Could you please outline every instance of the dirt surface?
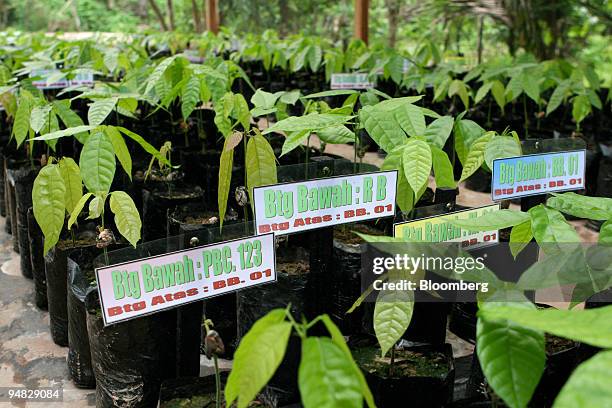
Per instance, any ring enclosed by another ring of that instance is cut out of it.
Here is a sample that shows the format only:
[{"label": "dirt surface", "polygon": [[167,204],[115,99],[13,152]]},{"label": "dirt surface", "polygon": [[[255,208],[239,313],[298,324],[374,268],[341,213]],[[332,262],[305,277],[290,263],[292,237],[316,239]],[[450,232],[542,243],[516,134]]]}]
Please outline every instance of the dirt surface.
[{"label": "dirt surface", "polygon": [[381,357],[379,347],[365,347],[353,351],[354,357],[361,368],[370,373],[376,373],[381,376],[387,378],[401,378],[409,376],[443,378],[448,372],[450,367],[446,357],[442,352],[431,352],[423,353],[418,351],[406,350],[396,350],[392,372],[390,364],[391,360],[390,356],[391,352],[387,353],[386,357]]}]

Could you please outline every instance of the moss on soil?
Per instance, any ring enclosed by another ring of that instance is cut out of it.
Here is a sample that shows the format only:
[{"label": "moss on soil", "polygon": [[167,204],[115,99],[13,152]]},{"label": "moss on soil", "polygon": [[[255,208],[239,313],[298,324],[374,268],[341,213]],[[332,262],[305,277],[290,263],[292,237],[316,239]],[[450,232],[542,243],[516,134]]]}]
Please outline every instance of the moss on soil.
[{"label": "moss on soil", "polygon": [[380,230],[370,226],[363,224],[355,224],[347,226],[342,226],[335,228],[333,232],[334,236],[334,239],[346,244],[354,245],[358,245],[365,242],[362,238],[358,236],[355,232],[371,235],[380,236],[384,235],[384,232]]},{"label": "moss on soil", "polygon": [[384,359],[380,355],[380,348],[373,346],[368,347],[361,347],[353,350],[353,356],[360,367],[365,371],[372,374],[376,374],[384,378],[390,378],[397,379],[405,377],[423,377],[444,378],[447,374],[450,368],[448,361],[444,353],[438,352],[430,352],[424,353],[411,350],[396,350],[393,375],[389,376],[390,351]]}]

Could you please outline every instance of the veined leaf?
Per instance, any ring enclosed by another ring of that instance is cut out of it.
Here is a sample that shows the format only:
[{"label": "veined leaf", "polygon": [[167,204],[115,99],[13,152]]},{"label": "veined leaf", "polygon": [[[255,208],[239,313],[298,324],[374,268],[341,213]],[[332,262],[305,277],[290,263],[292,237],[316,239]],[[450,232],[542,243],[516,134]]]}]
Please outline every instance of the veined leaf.
[{"label": "veined leaf", "polygon": [[453,167],[446,153],[437,146],[430,146],[432,155],[432,160],[436,184],[436,188],[446,187],[451,188],[456,188],[456,183],[454,179]]},{"label": "veined leaf", "polygon": [[427,185],[428,178],[432,167],[432,154],[429,145],[424,141],[414,138],[410,138],[405,144],[403,149],[402,160],[403,169],[409,184],[414,191],[419,191],[425,185]]},{"label": "veined leaf", "polygon": [[[82,120],[70,107],[70,100],[57,100],[53,102],[53,108],[56,113],[67,128],[72,128],[74,127],[83,126],[84,124]],[[80,143],[84,144],[88,135],[89,134],[86,132],[74,134],[75,136]]]},{"label": "veined leaf", "polygon": [[429,143],[438,147],[441,149],[443,148],[452,130],[453,130],[454,120],[451,116],[443,116],[436,119],[431,123],[427,127],[424,133],[424,137]]},{"label": "veined leaf", "polygon": [[610,220],[609,220],[602,224],[602,225],[599,232],[598,243],[608,245],[612,245],[612,221]]},{"label": "veined leaf", "polygon": [[89,216],[85,219],[95,219],[99,218],[102,214],[104,210],[106,195],[100,196],[96,195],[89,203]]},{"label": "veined leaf", "polygon": [[547,116],[558,108],[561,104],[570,88],[571,84],[570,80],[565,80],[560,82],[555,89],[552,94],[548,102],[546,113]]},{"label": "veined leaf", "polygon": [[79,165],[81,172],[82,179],[89,191],[99,194],[108,193],[115,174],[116,163],[114,150],[111,142],[105,133],[99,131],[93,133],[89,138],[81,153]]},{"label": "veined leaf", "polygon": [[533,237],[531,226],[531,220],[529,219],[521,223],[514,225],[511,231],[509,245],[511,252],[515,259],[521,251],[526,247]]},{"label": "veined leaf", "polygon": [[29,93],[22,93],[19,98],[19,102],[13,123],[12,133],[17,143],[17,147],[19,148],[28,135],[30,128],[30,119],[32,107],[32,101]]},{"label": "veined leaf", "polygon": [[58,165],[52,164],[42,168],[34,181],[32,193],[32,199],[34,216],[44,235],[44,253],[46,254],[58,241],[64,223],[65,205],[65,186]]},{"label": "veined leaf", "polygon": [[304,99],[321,98],[342,95],[347,95],[356,94],[359,92],[355,90],[344,89],[342,90],[331,90],[310,94],[303,97]]},{"label": "veined leaf", "polygon": [[199,101],[200,93],[200,80],[198,76],[194,74],[188,80],[183,86],[181,94],[181,111],[184,121],[188,118],[195,108]]},{"label": "veined leaf", "polygon": [[68,157],[64,157],[58,162],[58,167],[64,183],[65,189],[65,193],[64,202],[66,211],[71,214],[82,196],[82,181],[79,167],[73,159]]},{"label": "veined leaf", "polygon": [[122,133],[138,143],[146,152],[150,154],[161,163],[171,167],[171,164],[165,156],[160,154],[160,152],[147,142],[139,135],[121,126],[115,127]]},{"label": "veined leaf", "polygon": [[494,82],[485,82],[478,90],[476,94],[474,99],[474,103],[477,104],[488,94],[492,87],[493,83]]},{"label": "veined leaf", "polygon": [[592,110],[591,108],[591,104],[587,96],[583,95],[579,95],[574,98],[572,106],[572,115],[576,123],[579,124],[584,120],[584,118],[590,114]]},{"label": "veined leaf", "polygon": [[70,229],[75,222],[82,211],[88,199],[94,195],[91,193],[86,193],[79,199],[71,213],[67,224],[67,228]]},{"label": "veined leaf", "polygon": [[116,127],[112,126],[108,126],[104,128],[105,135],[107,135],[112,144],[114,152],[116,156],[129,178],[132,179],[131,170],[132,172],[132,162],[131,155],[128,149],[124,139]]},{"label": "veined leaf", "polygon": [[310,113],[310,114],[298,117],[293,116],[276,123],[264,131],[263,134],[281,131],[288,132],[296,132],[306,130],[314,131],[331,127],[342,125],[352,118],[352,116],[344,115],[328,114]]},{"label": "veined leaf", "polygon": [[173,63],[177,56],[176,55],[167,58],[161,61],[155,68],[149,77],[147,81],[146,87],[144,93],[145,95],[149,93],[161,78],[169,66]]},{"label": "veined leaf", "polygon": [[503,113],[506,102],[504,85],[498,80],[494,80],[492,83],[491,92],[496,102],[502,111],[502,113]]},{"label": "veined leaf", "polygon": [[45,141],[57,139],[63,137],[76,135],[80,133],[87,132],[93,129],[97,128],[97,126],[91,126],[87,125],[85,126],[81,126],[73,127],[66,129],[49,133],[35,137],[31,140],[45,140]]},{"label": "veined leaf", "polygon": [[228,196],[230,189],[233,164],[233,159],[234,151],[232,145],[232,137],[228,137],[225,141],[223,150],[220,159],[218,181],[218,203],[220,219],[219,220],[222,228],[227,208]]},{"label": "veined leaf", "polygon": [[140,216],[136,207],[131,197],[126,193],[122,191],[113,191],[110,196],[110,209],[115,215],[115,224],[120,234],[125,237],[135,248],[141,237],[141,228],[142,226]]},{"label": "veined leaf", "polygon": [[510,157],[521,156],[521,147],[512,136],[495,136],[486,146],[484,154],[485,162],[491,170],[493,167],[493,160]]},{"label": "veined leaf", "polygon": [[548,199],[546,205],[549,207],[570,215],[581,218],[605,221],[612,218],[612,199],[604,197],[590,197],[570,192],[562,194],[554,194],[554,196]]},{"label": "veined leaf", "polygon": [[459,219],[449,220],[448,222],[466,229],[474,231],[488,231],[506,228],[514,226],[530,220],[529,214],[520,211],[505,209],[488,212],[476,218],[468,219]]},{"label": "veined leaf", "polygon": [[540,97],[539,80],[539,76],[532,74],[528,74],[525,70],[521,75],[522,87],[528,97],[532,99],[535,103],[539,103]]},{"label": "veined leaf", "polygon": [[229,375],[224,393],[227,407],[231,405],[236,399],[238,408],[246,408],[271,378],[283,359],[292,328],[292,324],[285,320],[285,309],[275,309],[257,321],[242,339],[234,355],[234,361],[233,368]]},{"label": "veined leaf", "polygon": [[298,383],[303,404],[305,408],[334,408],[339,407],[352,408],[350,407],[361,408],[363,400],[359,378],[353,368],[350,360],[340,347],[327,337],[307,337],[302,344],[302,353],[298,375]]},{"label": "veined leaf", "polygon": [[280,95],[275,94],[271,93],[258,89],[251,98],[251,103],[256,107],[264,109],[268,109],[273,108]]},{"label": "veined leaf", "polygon": [[51,105],[44,105],[35,107],[31,110],[30,119],[30,126],[35,133],[40,133],[43,128],[44,124],[49,120],[49,115],[51,111]]},{"label": "veined leaf", "polygon": [[377,298],[374,311],[374,329],[381,348],[383,358],[387,353],[400,339],[410,324],[414,307],[414,293],[411,291],[391,290],[393,291],[380,291]]},{"label": "veined leaf", "polygon": [[533,236],[543,249],[548,248],[555,248],[558,243],[580,243],[580,238],[575,229],[567,222],[562,214],[558,211],[540,204],[530,209],[528,214],[531,215]]},{"label": "veined leaf", "polygon": [[349,129],[343,125],[322,129],[317,131],[317,135],[323,142],[333,144],[340,144],[354,142],[355,140],[355,134]]},{"label": "veined leaf", "polygon": [[250,127],[251,116],[247,102],[241,94],[234,94],[233,112],[232,116],[240,122],[246,132],[251,128]]},{"label": "veined leaf", "polygon": [[425,117],[420,107],[410,104],[401,105],[393,111],[395,118],[403,130],[410,136],[423,136],[426,128]]},{"label": "veined leaf", "polygon": [[297,147],[312,133],[308,130],[304,130],[300,131],[291,132],[287,133],[287,135],[284,143],[283,143],[281,155],[282,156],[288,153],[293,150]]},{"label": "veined leaf", "polygon": [[570,377],[563,387],[555,400],[553,408],[584,408],[609,406],[612,401],[612,387],[610,387],[610,367],[612,367],[612,350],[599,352],[588,360],[577,367],[572,373]]},{"label": "veined leaf", "polygon": [[392,112],[382,111],[374,107],[364,107],[359,111],[360,121],[370,136],[385,152],[389,153],[396,147],[405,143],[407,139],[405,133],[399,128]]},{"label": "veined leaf", "polygon": [[491,140],[494,135],[490,133],[486,133],[478,138],[471,144],[471,148],[463,164],[462,174],[460,180],[460,181],[464,181],[466,179],[479,169],[484,161],[485,157],[484,153],[486,148],[488,144]]},{"label": "veined leaf", "polygon": [[119,98],[113,97],[111,98],[107,98],[95,100],[92,104],[89,105],[88,115],[88,119],[89,125],[100,125],[112,111],[114,109],[118,99]]},{"label": "veined leaf", "polygon": [[[488,320],[501,319],[507,319],[522,326],[536,330],[540,330],[558,336],[589,344],[596,347],[612,348],[612,305],[592,309],[578,310],[563,310],[551,308],[543,309],[520,309],[513,307],[490,307],[479,311],[478,316]],[[597,330],[592,329],[597,326]]]},{"label": "veined leaf", "polygon": [[267,140],[259,134],[250,138],[247,145],[246,160],[246,167],[247,186],[249,190],[252,204],[253,202],[253,188],[257,186],[276,184],[277,180],[276,159],[272,148]]},{"label": "veined leaf", "polygon": [[448,96],[451,97],[455,95],[459,96],[466,110],[469,108],[469,94],[466,85],[461,80],[455,79],[450,84],[448,90]]},{"label": "veined leaf", "polygon": [[506,87],[505,94],[506,100],[509,102],[515,100],[521,94],[523,90],[522,85],[522,78],[520,74],[511,78]]},{"label": "veined leaf", "polygon": [[[503,318],[496,318],[479,312],[479,318],[477,322],[477,354],[483,371],[490,385],[498,396],[511,408],[522,408],[527,406],[544,371],[545,361],[545,338],[542,332],[524,327]],[[512,309],[519,313],[529,312],[531,308],[536,308],[532,304],[515,302],[507,309]],[[488,305],[487,309],[494,309],[493,305]]]},{"label": "veined leaf", "polygon": [[381,167],[381,170],[398,170],[396,201],[400,208],[404,212],[409,212],[414,206],[415,193],[410,186],[407,180],[403,169],[402,162],[403,148],[401,147],[395,149],[386,156]]},{"label": "veined leaf", "polygon": [[479,126],[475,121],[460,119],[455,122],[454,128],[455,142],[455,148],[461,163],[465,165],[466,160],[471,147],[478,138],[485,134],[485,130]]}]

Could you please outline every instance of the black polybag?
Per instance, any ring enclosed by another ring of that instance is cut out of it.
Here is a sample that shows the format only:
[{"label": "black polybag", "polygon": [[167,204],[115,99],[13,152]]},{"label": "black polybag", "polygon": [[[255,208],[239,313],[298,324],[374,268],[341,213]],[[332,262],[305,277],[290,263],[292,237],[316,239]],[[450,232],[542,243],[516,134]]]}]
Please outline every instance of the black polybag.
[{"label": "black polybag", "polygon": [[68,337],[69,349],[67,359],[68,370],[75,385],[81,388],[95,388],[95,380],[91,358],[87,326],[85,299],[89,291],[96,290],[95,283],[95,277],[92,264],[93,259],[96,255],[95,247],[88,247],[72,251],[67,260],[68,292],[67,300],[68,322]]},{"label": "black polybag", "polygon": [[17,239],[19,248],[21,272],[23,276],[30,279],[33,277],[32,270],[32,266],[30,256],[30,243],[28,233],[28,222],[27,213],[29,208],[32,207],[32,192],[34,180],[38,172],[38,169],[26,166],[15,170],[11,171],[15,187],[15,200],[17,228]]},{"label": "black polybag", "polygon": [[35,290],[34,293],[36,306],[41,309],[47,310],[48,306],[44,256],[43,252],[44,248],[44,240],[42,232],[35,219],[32,208],[30,208],[27,213],[28,227],[28,234],[30,246],[30,259]]}]

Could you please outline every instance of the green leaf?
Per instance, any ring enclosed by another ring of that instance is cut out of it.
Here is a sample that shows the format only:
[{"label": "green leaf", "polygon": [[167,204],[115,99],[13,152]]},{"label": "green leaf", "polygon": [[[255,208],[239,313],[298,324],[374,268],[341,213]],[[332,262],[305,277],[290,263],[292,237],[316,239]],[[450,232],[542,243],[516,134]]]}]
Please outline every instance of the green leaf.
[{"label": "green leaf", "polygon": [[554,194],[554,196],[548,199],[546,205],[562,212],[576,217],[581,218],[605,221],[612,218],[612,199],[604,197],[590,197],[570,192],[562,194]]},{"label": "green leaf", "polygon": [[146,95],[154,88],[158,81],[163,80],[162,76],[163,76],[169,66],[173,63],[177,56],[175,55],[162,60],[155,68],[149,77],[147,81],[146,87],[144,93]]},{"label": "green leaf", "polygon": [[521,224],[530,220],[530,214],[519,211],[506,209],[502,209],[500,210],[488,212],[476,218],[464,219],[458,219],[447,221],[462,228],[474,231],[488,231],[506,228]]},{"label": "green leaf", "polygon": [[33,212],[36,220],[42,231],[44,236],[44,253],[46,254],[57,243],[64,224],[65,206],[65,195],[66,191],[63,179],[58,165],[51,164],[42,168],[34,181],[32,193]]},{"label": "green leaf", "polygon": [[293,116],[275,123],[262,133],[265,134],[281,131],[286,132],[295,132],[307,130],[313,131],[342,125],[352,118],[352,116],[344,115],[328,114],[310,113],[310,114],[298,117]]},{"label": "green leaf", "polygon": [[92,134],[84,146],[80,156],[79,166],[81,170],[81,175],[84,183],[90,192],[101,194],[109,192],[114,177],[116,165],[114,149],[111,142],[105,133],[99,131]]},{"label": "green leaf", "polygon": [[281,95],[279,99],[280,102],[290,105],[295,105],[295,104],[299,99],[301,95],[301,91],[297,89],[296,90],[284,92]]},{"label": "green leaf", "polygon": [[312,45],[308,53],[308,60],[310,68],[313,72],[317,72],[320,66],[322,59],[322,51],[321,47],[317,45]]},{"label": "green leaf", "polygon": [[407,139],[405,134],[398,125],[393,113],[377,109],[378,105],[375,107],[363,107],[359,112],[360,122],[364,127],[370,136],[385,152],[389,153],[396,147],[405,143]]},{"label": "green leaf", "polygon": [[286,154],[293,150],[297,147],[312,133],[308,130],[299,131],[291,132],[287,133],[287,135],[283,144],[282,149],[281,156]]},{"label": "green leaf", "polygon": [[200,101],[200,80],[198,76],[194,74],[192,75],[182,88],[181,97],[181,112],[184,120],[186,120],[191,114],[197,105]]},{"label": "green leaf", "polygon": [[358,91],[356,90],[351,90],[348,89],[344,90],[331,90],[310,94],[303,97],[305,99],[321,98],[342,95],[349,95],[358,93]]},{"label": "green leaf", "polygon": [[591,113],[591,104],[587,96],[583,95],[579,95],[574,98],[572,108],[572,114],[573,118],[578,125]]},{"label": "green leaf", "polygon": [[274,94],[258,89],[251,98],[251,103],[256,107],[264,109],[269,109],[273,108],[281,94]]},{"label": "green leaf", "polygon": [[349,129],[343,125],[322,129],[317,131],[317,135],[323,142],[331,144],[340,144],[354,142],[355,140],[355,134]]},{"label": "green leaf", "polygon": [[532,99],[535,103],[539,103],[540,95],[539,82],[539,76],[532,74],[528,74],[524,70],[521,75],[522,87],[528,97]]},{"label": "green leaf", "polygon": [[[477,355],[488,383],[498,396],[511,408],[523,408],[527,406],[544,371],[546,355],[544,334],[539,331],[523,327],[500,316],[493,317],[479,312],[479,318],[477,322]],[[526,303],[514,303],[512,307],[507,308],[519,313],[529,312],[533,305]],[[487,309],[495,307],[488,305]]]},{"label": "green leaf", "polygon": [[610,367],[612,367],[612,351],[601,351],[591,358],[578,366],[572,373],[570,377],[561,390],[554,402],[553,408],[580,408],[603,407],[612,405],[612,387],[610,387]]},{"label": "green leaf", "polygon": [[341,348],[328,337],[309,337],[302,342],[302,352],[298,375],[298,383],[302,399],[302,403],[305,408],[323,408],[349,407],[361,408],[363,401],[359,379],[352,367],[351,362]]},{"label": "green leaf", "polygon": [[115,191],[111,193],[110,200],[110,209],[115,215],[115,224],[120,234],[125,237],[135,248],[141,237],[141,229],[142,225],[139,213],[131,197],[126,193],[122,191]]},{"label": "green leaf", "polygon": [[531,226],[531,220],[529,219],[521,223],[514,225],[511,231],[509,245],[511,252],[515,259],[521,251],[526,247],[533,237]]},{"label": "green leaf", "polygon": [[478,316],[488,320],[499,319],[508,319],[516,324],[536,330],[540,330],[558,336],[589,344],[596,347],[612,348],[612,305],[592,309],[576,310],[561,310],[553,308],[526,310],[513,307],[493,307],[479,310]]},{"label": "green leaf", "polygon": [[104,209],[105,201],[105,196],[95,196],[89,203],[89,214],[87,218],[85,219],[95,219],[99,218],[102,214]]},{"label": "green leaf", "polygon": [[522,80],[521,75],[516,75],[511,78],[506,87],[505,93],[506,101],[509,102],[515,100],[521,94],[523,90],[522,85]]},{"label": "green leaf", "polygon": [[119,98],[114,97],[110,98],[98,99],[89,105],[88,115],[88,119],[89,125],[100,125],[112,111],[114,109],[118,99]]},{"label": "green leaf", "polygon": [[259,134],[250,138],[247,145],[246,160],[246,171],[247,185],[251,199],[251,203],[253,203],[253,188],[257,186],[276,184],[277,180],[276,159],[272,148],[267,140]]},{"label": "green leaf", "polygon": [[400,147],[395,149],[386,156],[381,167],[381,170],[398,170],[397,188],[396,195],[396,201],[400,208],[404,212],[409,212],[414,206],[415,193],[410,186],[405,176],[402,164],[402,160],[403,148]]},{"label": "green leaf", "polygon": [[475,121],[459,119],[455,123],[454,129],[455,141],[455,148],[458,156],[462,164],[465,164],[469,151],[474,142],[485,133],[485,130],[479,126]]},{"label": "green leaf", "polygon": [[220,159],[218,181],[218,203],[221,227],[222,227],[226,212],[228,199],[231,183],[234,150],[232,146],[232,137],[225,138],[224,147]]},{"label": "green leaf", "polygon": [[258,394],[271,378],[283,359],[293,325],[285,320],[285,309],[275,309],[257,321],[242,339],[234,355],[233,368],[229,375],[225,389],[225,397],[226,405],[229,406],[238,399],[238,408],[245,408]]},{"label": "green leaf", "polygon": [[33,140],[51,140],[58,139],[62,137],[77,135],[91,130],[97,128],[97,126],[92,126],[87,125],[81,126],[73,127],[66,129],[49,133],[35,137]]},{"label": "green leaf", "polygon": [[607,220],[601,227],[599,233],[598,243],[603,244],[609,245],[612,244],[612,220]]},{"label": "green leaf", "polygon": [[[53,110],[59,117],[64,124],[66,128],[70,128],[74,127],[83,126],[84,124],[81,118],[70,107],[70,100],[56,100],[52,102],[53,106]],[[77,133],[75,136],[80,143],[84,144],[88,135],[87,131],[82,133]]]},{"label": "green leaf", "polygon": [[82,181],[79,167],[73,159],[68,157],[64,157],[59,161],[58,165],[60,173],[64,182],[65,192],[64,202],[66,211],[71,214],[83,194],[82,189]]},{"label": "green leaf", "polygon": [[71,212],[67,225],[67,228],[70,229],[75,222],[82,211],[87,201],[94,194],[90,193],[85,193],[79,200],[76,204],[74,208]]},{"label": "green leaf", "polygon": [[369,388],[362,371],[355,362],[342,334],[336,325],[332,321],[327,314],[322,314],[319,318],[330,334],[332,340],[343,352],[346,356],[359,380],[362,394],[369,408],[375,408],[376,406],[374,402],[373,396]]},{"label": "green leaf", "polygon": [[403,130],[410,136],[423,136],[426,128],[425,117],[420,107],[410,104],[403,104],[393,111],[395,118]]},{"label": "green leaf", "polygon": [[146,152],[150,154],[161,163],[171,167],[171,164],[165,156],[160,154],[160,152],[147,142],[139,135],[125,128],[120,126],[115,127],[122,133],[138,143]]},{"label": "green leaf", "polygon": [[493,133],[486,133],[481,136],[472,143],[468,154],[463,164],[462,174],[461,175],[460,182],[465,180],[469,177],[480,168],[485,158],[484,153],[487,146],[493,137]]},{"label": "green leaf", "polygon": [[[542,246],[542,249],[551,248],[555,249],[559,243],[576,243],[580,242],[580,238],[574,228],[568,223],[560,212],[541,204],[528,210],[532,221],[532,229],[534,237],[538,243]],[[559,245],[558,248],[562,249],[563,245]]]},{"label": "green leaf", "polygon": [[510,157],[521,156],[521,147],[512,136],[495,136],[486,146],[484,154],[485,162],[491,170],[493,167],[493,160]]},{"label": "green leaf", "polygon": [[493,85],[493,82],[485,82],[478,90],[474,98],[474,103],[477,104],[488,94],[491,89]]},{"label": "green leaf", "polygon": [[132,171],[132,162],[131,155],[128,149],[124,139],[116,127],[110,126],[104,128],[104,131],[110,140],[112,144],[114,152],[117,158],[131,181],[132,177],[131,173]]},{"label": "green leaf", "polygon": [[32,105],[31,97],[24,96],[30,94],[22,94],[19,99],[19,103],[17,109],[13,122],[12,133],[17,143],[17,147],[19,148],[26,138],[30,130],[30,120]]},{"label": "green leaf", "polygon": [[502,113],[503,113],[506,102],[505,95],[505,89],[503,84],[498,80],[494,80],[492,83],[491,92],[496,102],[502,111]]},{"label": "green leaf", "polygon": [[377,298],[374,311],[374,330],[378,341],[381,347],[382,357],[397,343],[408,327],[411,321],[414,307],[414,295],[412,291],[393,290],[389,291],[380,291]]},{"label": "green leaf", "polygon": [[51,105],[45,105],[39,106],[34,107],[31,111],[30,118],[30,126],[35,133],[39,133],[43,128],[44,124],[48,121],[50,112],[52,108]]},{"label": "green leaf", "polygon": [[442,149],[446,143],[447,140],[450,135],[451,131],[453,130],[454,120],[451,116],[444,116],[434,120],[428,125],[423,135],[427,142]]},{"label": "green leaf", "polygon": [[232,116],[240,122],[246,132],[251,128],[250,127],[251,116],[247,102],[241,94],[234,94],[233,97],[234,100],[233,105],[233,111]]},{"label": "green leaf", "polygon": [[547,107],[546,114],[547,116],[554,111],[560,106],[564,99],[568,91],[570,90],[571,84],[570,80],[565,80],[560,82],[555,89],[552,94],[548,102]]},{"label": "green leaf", "polygon": [[453,188],[457,187],[454,178],[453,167],[446,153],[437,146],[430,146],[432,155],[432,162],[436,184],[436,188],[444,187]]},{"label": "green leaf", "polygon": [[450,84],[448,90],[448,96],[449,98],[455,95],[459,96],[466,110],[469,108],[469,95],[465,84],[461,80],[455,79]]},{"label": "green leaf", "polygon": [[410,138],[405,144],[403,150],[402,161],[403,169],[409,184],[414,191],[419,191],[423,186],[427,184],[432,165],[432,154],[429,145],[424,141],[414,138]]}]

